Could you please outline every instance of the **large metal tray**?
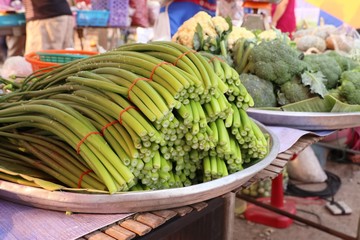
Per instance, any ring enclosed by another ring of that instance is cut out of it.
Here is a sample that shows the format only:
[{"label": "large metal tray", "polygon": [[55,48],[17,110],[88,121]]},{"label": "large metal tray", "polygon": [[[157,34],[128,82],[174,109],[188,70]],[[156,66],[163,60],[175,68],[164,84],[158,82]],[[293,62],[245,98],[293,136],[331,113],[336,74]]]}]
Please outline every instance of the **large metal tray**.
[{"label": "large metal tray", "polygon": [[280,144],[278,138],[273,133],[260,123],[257,123],[264,132],[269,134],[271,147],[269,153],[265,158],[251,166],[231,175],[212,181],[186,187],[162,190],[134,192],[127,192],[110,195],[100,194],[94,194],[54,191],[50,191],[38,188],[30,187],[0,180],[0,198],[14,202],[44,209],[85,213],[127,213],[158,210],[183,206],[211,199],[220,196],[240,187],[257,173],[267,167],[276,157],[278,153]]},{"label": "large metal tray", "polygon": [[248,109],[247,112],[249,116],[253,118],[266,125],[273,126],[280,126],[293,128],[305,130],[336,130],[355,127],[360,126],[360,112],[344,113],[332,113],[310,112],[299,112],[277,111],[268,110],[252,109]]}]

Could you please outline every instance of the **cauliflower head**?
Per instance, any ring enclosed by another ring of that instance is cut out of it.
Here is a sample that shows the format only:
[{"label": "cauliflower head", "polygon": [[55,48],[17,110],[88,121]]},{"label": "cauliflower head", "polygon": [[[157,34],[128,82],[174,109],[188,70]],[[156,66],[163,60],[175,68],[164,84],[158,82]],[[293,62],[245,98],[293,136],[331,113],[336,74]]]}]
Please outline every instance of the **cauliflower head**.
[{"label": "cauliflower head", "polygon": [[224,18],[220,16],[216,16],[212,18],[211,19],[212,23],[215,28],[215,29],[219,36],[230,29],[230,27],[228,23],[225,18]]},{"label": "cauliflower head", "polygon": [[207,13],[203,11],[200,11],[195,15],[191,18],[187,20],[179,27],[177,32],[176,32],[172,38],[172,41],[179,43],[190,48],[194,48],[194,36],[197,29],[197,25],[200,24],[202,28],[204,38],[212,37],[213,38],[217,36],[217,33],[215,29],[212,21],[212,17]]},{"label": "cauliflower head", "polygon": [[184,45],[190,48],[193,48],[194,46],[193,40],[196,29],[197,23],[195,19],[191,18],[190,18],[182,24],[172,38],[172,41],[179,43],[182,45]]},{"label": "cauliflower head", "polygon": [[260,40],[273,40],[277,38],[278,37],[278,33],[276,31],[272,29],[268,29],[268,30],[263,31],[257,35]]},{"label": "cauliflower head", "polygon": [[237,40],[241,38],[250,39],[255,39],[256,37],[254,33],[250,31],[243,27],[234,26],[233,25],[232,30],[229,34],[227,39],[228,47],[231,51],[232,50]]},{"label": "cauliflower head", "polygon": [[203,11],[201,11],[194,15],[193,18],[195,21],[195,29],[198,23],[199,24],[200,24],[202,28],[204,37],[208,37],[206,36],[213,38],[218,36],[218,35],[213,24],[211,15]]}]

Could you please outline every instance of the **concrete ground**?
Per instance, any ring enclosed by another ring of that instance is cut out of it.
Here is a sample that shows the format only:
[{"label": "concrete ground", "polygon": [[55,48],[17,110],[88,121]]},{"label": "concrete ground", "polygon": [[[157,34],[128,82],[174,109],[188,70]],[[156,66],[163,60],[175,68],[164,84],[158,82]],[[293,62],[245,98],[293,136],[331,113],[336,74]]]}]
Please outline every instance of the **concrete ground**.
[{"label": "concrete ground", "polygon": [[[331,160],[327,160],[324,169],[340,177],[342,183],[339,190],[335,195],[334,199],[337,201],[344,201],[352,210],[351,215],[333,215],[325,206],[326,201],[320,200],[309,200],[302,198],[295,198],[296,203],[297,215],[353,237],[357,235],[360,210],[360,165],[351,163],[341,163],[334,161],[338,157],[329,155]],[[284,229],[275,228],[247,221],[243,215],[235,216],[234,236],[234,240],[305,240],[309,239],[324,240],[333,240],[342,239],[298,222],[294,222],[288,227]],[[320,190],[324,188],[325,184],[312,184],[307,186],[306,189]],[[285,196],[285,198],[294,198]]]}]

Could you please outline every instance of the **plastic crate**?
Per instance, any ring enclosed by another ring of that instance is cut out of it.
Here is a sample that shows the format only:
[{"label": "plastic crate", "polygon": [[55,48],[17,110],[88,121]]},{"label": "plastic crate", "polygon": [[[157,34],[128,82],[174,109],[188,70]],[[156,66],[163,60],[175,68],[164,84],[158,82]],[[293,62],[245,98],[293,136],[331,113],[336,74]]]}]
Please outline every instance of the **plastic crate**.
[{"label": "plastic crate", "polygon": [[110,26],[117,27],[127,27],[129,24],[128,18],[129,16],[129,0],[93,0],[91,1],[92,7],[92,9],[97,10],[102,10],[104,9],[109,11],[110,13],[108,25]]},{"label": "plastic crate", "polygon": [[66,54],[60,53],[54,53],[40,52],[36,52],[36,53],[39,57],[40,60],[44,62],[61,63],[61,64],[84,58],[88,57],[88,55],[80,54],[70,54],[64,53]]},{"label": "plastic crate", "polygon": [[23,13],[20,13],[16,14],[6,14],[0,15],[0,26],[2,27],[13,26],[17,26],[24,25],[26,22],[25,18],[25,14]]},{"label": "plastic crate", "polygon": [[98,54],[97,52],[88,51],[68,50],[43,50],[43,51],[29,53],[29,54],[25,55],[25,59],[32,65],[33,72],[34,71],[44,70],[41,72],[47,72],[52,70],[51,66],[52,67],[55,67],[61,64],[83,58]]},{"label": "plastic crate", "polygon": [[76,13],[76,22],[77,26],[92,26],[103,27],[108,25],[109,18],[110,12],[107,10],[78,10]]}]

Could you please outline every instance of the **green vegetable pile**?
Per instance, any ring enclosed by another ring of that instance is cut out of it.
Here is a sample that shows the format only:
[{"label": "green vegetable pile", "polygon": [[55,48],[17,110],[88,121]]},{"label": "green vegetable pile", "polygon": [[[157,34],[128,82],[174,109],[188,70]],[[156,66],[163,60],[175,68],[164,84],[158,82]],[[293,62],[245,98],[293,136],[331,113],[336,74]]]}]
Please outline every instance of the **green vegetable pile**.
[{"label": "green vegetable pile", "polygon": [[[343,72],[359,68],[359,61],[356,61],[356,53],[342,54],[336,51],[316,51],[320,54],[304,54],[303,50],[307,50],[315,40],[311,37],[319,38],[323,41],[321,49],[325,50],[324,40],[333,26],[319,27],[316,32],[308,31],[298,31],[296,35],[296,41],[292,41],[287,35],[276,29],[262,30],[249,30],[245,28],[233,26],[229,20],[218,16],[212,19],[206,12],[200,12],[181,26],[172,41],[188,46],[198,51],[203,51],[220,56],[240,74],[247,74],[240,78],[253,98],[255,107],[279,107],[317,97],[322,99],[328,94],[347,104],[353,104],[357,101],[348,100],[345,96],[344,90],[340,93],[342,83],[340,79]],[[249,83],[248,78],[256,79],[257,84]],[[262,100],[259,92],[266,89]],[[356,95],[348,92],[348,85],[346,94]],[[307,111],[313,111],[310,107]],[[274,97],[277,103],[273,102]],[[308,36],[308,32],[313,35]],[[353,89],[357,87],[349,87]]]},{"label": "green vegetable pile", "polygon": [[345,102],[349,103],[350,104],[355,104],[360,105],[360,69],[358,68],[359,69],[344,71],[342,74],[340,78],[340,85],[337,90],[338,90],[340,98]]},{"label": "green vegetable pile", "polygon": [[269,148],[268,136],[260,128],[246,113],[246,109],[254,105],[253,100],[239,79],[239,74],[224,61],[212,55],[192,52],[189,48],[173,42],[155,42],[147,44],[126,44],[112,51],[62,65],[49,72],[43,73],[35,73],[27,78],[19,88],[0,96],[0,178],[29,185],[42,186],[53,189],[47,181],[69,188],[91,189],[113,193],[122,191],[152,189],[161,189],[186,186],[216,179],[241,170],[248,164],[262,159],[268,154]]},{"label": "green vegetable pile", "polygon": [[[265,81],[258,81],[257,85],[257,89],[244,83],[253,99],[256,107],[281,107],[293,103],[298,103],[310,98],[323,98],[327,95],[331,95],[344,103],[351,104],[358,104],[357,100],[353,100],[357,94],[356,90],[360,78],[355,77],[359,64],[350,58],[334,51],[324,53],[305,55],[297,50],[293,45],[281,38],[277,38],[272,40],[255,42],[245,39],[241,39],[236,43],[235,52],[234,68],[239,72],[241,77],[243,74],[253,75]],[[273,89],[273,91],[263,91],[262,100],[259,96],[258,89]],[[269,104],[269,101],[276,98],[276,104]],[[350,83],[341,79],[351,78]],[[307,111],[313,111],[310,107]],[[269,83],[273,85],[270,88]]]}]

